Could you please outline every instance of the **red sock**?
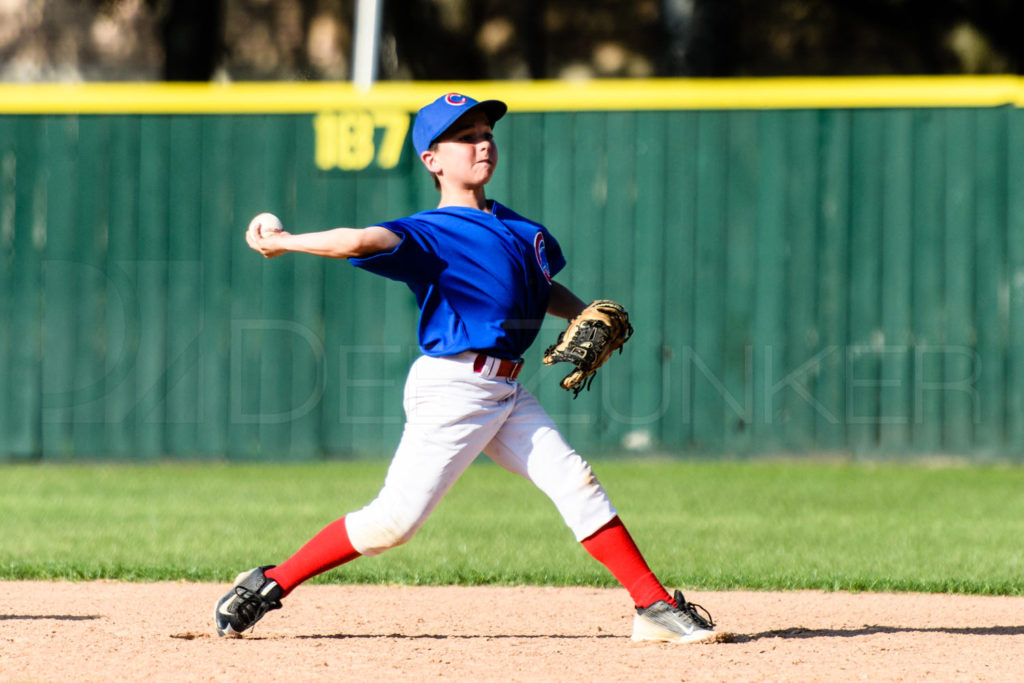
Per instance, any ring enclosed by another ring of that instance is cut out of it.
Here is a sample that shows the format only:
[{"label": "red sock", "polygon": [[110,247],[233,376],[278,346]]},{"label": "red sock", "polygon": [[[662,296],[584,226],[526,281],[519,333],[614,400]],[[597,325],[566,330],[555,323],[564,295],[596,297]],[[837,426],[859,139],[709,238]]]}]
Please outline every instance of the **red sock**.
[{"label": "red sock", "polygon": [[329,524],[297,551],[294,555],[278,566],[266,571],[266,576],[279,584],[286,595],[295,587],[308,579],[361,556],[350,543],[344,517]]},{"label": "red sock", "polygon": [[596,559],[604,565],[627,590],[637,607],[645,608],[660,600],[673,604],[673,600],[652,572],[620,519],[618,515],[594,534],[582,541],[583,547]]}]

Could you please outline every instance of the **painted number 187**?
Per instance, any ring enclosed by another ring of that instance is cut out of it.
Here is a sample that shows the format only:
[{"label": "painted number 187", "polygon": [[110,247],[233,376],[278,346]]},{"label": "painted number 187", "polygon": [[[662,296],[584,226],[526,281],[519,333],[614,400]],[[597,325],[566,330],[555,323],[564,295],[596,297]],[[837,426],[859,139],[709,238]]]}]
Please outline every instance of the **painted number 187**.
[{"label": "painted number 187", "polygon": [[[337,168],[348,171],[364,170],[372,164],[382,169],[394,168],[398,164],[409,125],[409,115],[402,111],[380,110],[370,111],[355,110],[336,112],[322,112],[314,118],[315,140],[315,161],[319,169],[326,170]],[[382,135],[377,135],[377,129],[382,129]]]}]

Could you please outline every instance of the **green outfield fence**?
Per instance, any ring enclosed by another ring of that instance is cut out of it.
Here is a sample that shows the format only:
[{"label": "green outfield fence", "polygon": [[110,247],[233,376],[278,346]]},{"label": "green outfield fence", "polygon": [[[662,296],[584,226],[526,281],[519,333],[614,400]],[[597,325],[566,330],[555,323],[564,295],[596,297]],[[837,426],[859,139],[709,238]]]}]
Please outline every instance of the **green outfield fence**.
[{"label": "green outfield fence", "polygon": [[1016,77],[891,78],[380,84],[362,94],[347,84],[154,84],[0,85],[0,457],[7,460],[207,458],[305,460],[322,457],[388,457],[401,431],[401,382],[415,353],[415,304],[404,286],[356,270],[346,263],[297,255],[266,261],[247,248],[242,235],[252,214],[273,210],[295,231],[372,223],[433,206],[437,195],[408,143],[411,114],[419,105],[447,91],[506,99],[512,113],[496,127],[502,157],[490,195],[549,227],[564,247],[570,266],[560,279],[584,297],[621,299],[632,312],[637,334],[577,401],[557,387],[560,370],[540,367],[540,350],[561,326],[551,320],[530,352],[521,380],[536,392],[575,445],[586,453],[659,453],[715,457],[779,454],[903,458],[952,454],[973,459],[1020,459],[1024,451],[1024,82]]}]

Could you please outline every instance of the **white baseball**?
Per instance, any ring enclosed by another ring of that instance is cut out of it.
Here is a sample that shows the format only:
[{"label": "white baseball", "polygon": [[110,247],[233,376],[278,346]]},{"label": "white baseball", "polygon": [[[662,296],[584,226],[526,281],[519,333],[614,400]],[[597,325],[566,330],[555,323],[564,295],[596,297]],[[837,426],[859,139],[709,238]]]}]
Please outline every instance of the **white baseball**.
[{"label": "white baseball", "polygon": [[261,237],[267,237],[274,233],[283,231],[283,225],[280,219],[272,213],[264,212],[254,217],[250,223],[250,230],[254,225],[258,224],[258,232]]}]

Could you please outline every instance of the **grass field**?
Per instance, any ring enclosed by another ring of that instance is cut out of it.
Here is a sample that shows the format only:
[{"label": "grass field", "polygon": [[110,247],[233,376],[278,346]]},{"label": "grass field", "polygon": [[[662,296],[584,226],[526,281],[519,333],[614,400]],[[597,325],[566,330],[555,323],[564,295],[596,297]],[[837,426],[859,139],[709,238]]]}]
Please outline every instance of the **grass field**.
[{"label": "grass field", "polygon": [[[597,462],[594,467],[655,572],[669,586],[707,589],[802,589],[945,592],[1024,595],[1024,469],[1013,467],[945,467],[772,463],[692,463],[661,461]],[[228,581],[241,569],[281,561],[325,524],[370,501],[383,481],[385,463],[333,463],[302,465],[12,465],[0,467],[0,579],[43,578],[149,580],[174,579]],[[317,582],[432,584],[519,584],[612,586],[614,580],[575,543],[548,500],[529,484],[482,460],[470,468],[412,542],[376,558],[364,558],[317,578]]]}]

